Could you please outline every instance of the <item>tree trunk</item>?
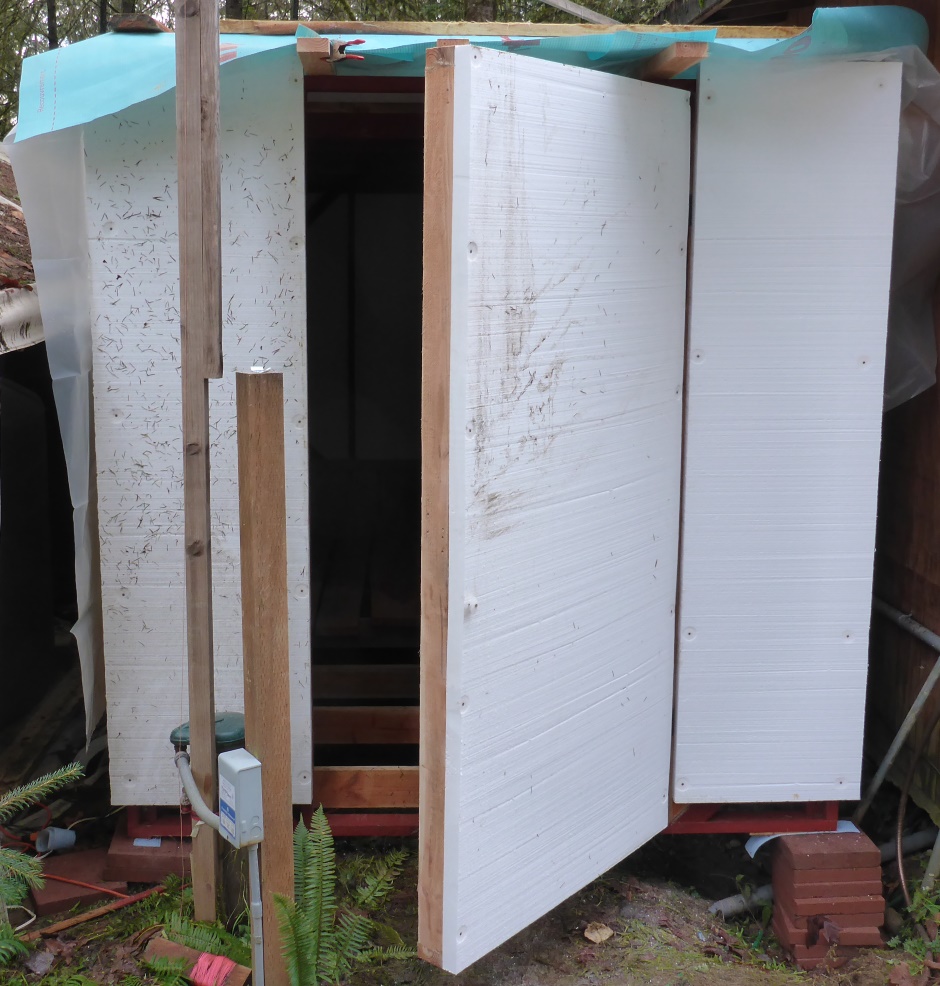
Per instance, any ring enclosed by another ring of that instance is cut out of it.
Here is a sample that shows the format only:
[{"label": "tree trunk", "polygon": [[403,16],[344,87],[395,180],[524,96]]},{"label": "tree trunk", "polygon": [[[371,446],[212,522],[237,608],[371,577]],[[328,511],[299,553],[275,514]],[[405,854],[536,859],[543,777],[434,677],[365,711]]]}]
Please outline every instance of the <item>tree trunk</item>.
[{"label": "tree trunk", "polygon": [[98,33],[101,34],[106,33],[108,29],[108,21],[109,7],[108,0],[99,0],[98,27]]},{"label": "tree trunk", "polygon": [[466,0],[466,19],[469,21],[496,21],[496,0]]},{"label": "tree trunk", "polygon": [[53,49],[59,46],[57,34],[56,7],[56,0],[47,0],[48,44],[49,49]]},{"label": "tree trunk", "polygon": [[243,0],[225,0],[224,7],[224,18],[238,20],[244,19]]}]

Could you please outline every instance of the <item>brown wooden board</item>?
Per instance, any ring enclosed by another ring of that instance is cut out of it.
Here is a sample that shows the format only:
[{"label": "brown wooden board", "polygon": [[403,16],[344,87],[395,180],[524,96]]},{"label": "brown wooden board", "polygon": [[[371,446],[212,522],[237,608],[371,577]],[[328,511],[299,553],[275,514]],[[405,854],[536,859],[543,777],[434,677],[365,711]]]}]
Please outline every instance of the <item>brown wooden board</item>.
[{"label": "brown wooden board", "polygon": [[[525,22],[435,22],[401,21],[395,22],[259,20],[238,20],[222,19],[221,32],[229,34],[272,35],[294,35],[298,26],[306,26],[319,34],[364,35],[376,34],[397,35],[463,36],[470,38],[481,36],[561,37],[629,31],[640,33],[682,33],[702,30],[698,25],[626,24],[614,26],[575,24],[552,24]],[[753,38],[788,38],[801,34],[804,28],[783,26],[720,25],[717,37]]]},{"label": "brown wooden board", "polygon": [[[191,948],[172,942],[160,936],[150,938],[144,954],[147,960],[162,959],[173,960],[182,960],[186,963],[184,977],[189,978],[194,967],[203,953]],[[236,965],[225,978],[225,986],[244,986],[251,977],[251,969],[240,965]],[[266,974],[271,975],[266,967]]]},{"label": "brown wooden board", "polygon": [[444,792],[443,788],[446,723],[446,655],[449,543],[449,453],[451,270],[453,187],[454,95],[454,47],[430,48],[426,56],[426,115],[425,120],[423,354],[422,408],[421,648],[420,707],[421,711],[419,821],[419,955],[436,965],[441,965],[443,944],[442,905],[444,843]]},{"label": "brown wooden board", "polygon": [[313,666],[313,693],[315,701],[320,702],[327,700],[358,701],[369,699],[394,701],[417,700],[419,692],[419,674],[417,665],[353,664],[355,665]]},{"label": "brown wooden board", "polygon": [[[245,727],[246,749],[263,764],[264,781],[262,790],[264,839],[260,847],[260,861],[264,877],[262,892],[263,922],[269,928],[277,926],[275,895],[292,898],[294,886],[289,644],[288,639],[287,535],[284,442],[284,409],[283,376],[278,373],[237,373],[236,390]],[[288,986],[287,970],[277,936],[267,935],[264,942],[265,981],[271,986]]]},{"label": "brown wooden board", "polygon": [[322,804],[327,811],[335,809],[409,808],[418,807],[418,767],[315,767],[313,804]]},{"label": "brown wooden board", "polygon": [[394,707],[374,706],[339,706],[335,707],[314,707],[313,716],[314,742],[319,745],[359,744],[413,744],[419,742],[419,710],[417,706]]}]

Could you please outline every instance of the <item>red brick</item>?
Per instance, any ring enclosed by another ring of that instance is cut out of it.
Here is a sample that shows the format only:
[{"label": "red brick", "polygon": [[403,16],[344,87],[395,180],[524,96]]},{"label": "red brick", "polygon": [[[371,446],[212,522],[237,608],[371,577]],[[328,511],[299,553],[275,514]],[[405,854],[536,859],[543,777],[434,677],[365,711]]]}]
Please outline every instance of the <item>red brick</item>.
[{"label": "red brick", "polygon": [[790,888],[778,888],[774,886],[775,898],[793,917],[810,916],[824,914],[841,914],[845,915],[883,913],[884,909],[884,901],[880,894],[874,895],[863,895],[848,897],[811,897],[803,895],[795,898],[786,891]]},{"label": "red brick", "polygon": [[814,869],[839,869],[881,866],[880,852],[873,842],[861,833],[819,833],[782,836],[775,840],[775,852],[793,869],[799,870]]},{"label": "red brick", "polygon": [[[847,945],[880,945],[882,941],[879,928],[883,921],[883,915],[850,915],[828,914],[824,916],[839,929],[839,943]],[[774,907],[773,929],[781,943],[789,947],[795,945],[806,946],[810,939],[809,930],[809,917],[794,917],[778,904]]]},{"label": "red brick", "polygon": [[871,889],[855,889],[845,894],[834,891],[829,892],[834,895],[849,896],[853,893],[882,893],[882,872],[880,866],[873,867],[810,869],[796,870],[789,866],[781,855],[776,855],[773,861],[772,874],[775,885],[779,880],[796,888],[804,887],[845,885],[855,888],[865,886]]},{"label": "red brick", "polygon": [[106,850],[102,849],[82,850],[60,855],[54,854],[45,860],[43,866],[47,878],[43,887],[32,891],[36,914],[40,916],[59,913],[68,910],[77,904],[85,905],[103,900],[114,899],[112,895],[101,891],[84,888],[54,880],[51,876],[60,876],[126,894],[127,884],[121,881],[105,880]]},{"label": "red brick", "polygon": [[105,874],[108,878],[118,878],[133,882],[152,883],[162,882],[169,873],[181,876],[188,875],[191,843],[188,839],[182,840],[163,837],[160,847],[134,847],[134,840],[128,837],[123,823],[116,831],[107,854]]}]

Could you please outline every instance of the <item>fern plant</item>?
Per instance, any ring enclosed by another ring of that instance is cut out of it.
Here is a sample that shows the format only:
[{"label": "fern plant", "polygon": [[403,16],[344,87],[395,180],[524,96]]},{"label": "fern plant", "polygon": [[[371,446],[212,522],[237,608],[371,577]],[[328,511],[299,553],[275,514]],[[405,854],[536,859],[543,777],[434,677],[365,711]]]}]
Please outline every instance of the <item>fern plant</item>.
[{"label": "fern plant", "polygon": [[[295,830],[293,839],[295,900],[275,895],[284,954],[291,986],[320,986],[324,984],[338,984],[355,963],[414,957],[415,951],[398,940],[390,944],[374,944],[372,940],[377,931],[392,931],[378,926],[367,916],[338,906],[336,898],[337,873],[334,841],[322,805],[314,814],[309,828],[301,821]],[[373,905],[388,893],[404,858],[403,854],[380,862],[372,872],[363,872],[361,885],[351,895],[358,906]]]},{"label": "fern plant", "polygon": [[[17,956],[26,951],[25,946],[17,939],[9,919],[9,909],[22,905],[29,888],[42,886],[42,867],[40,861],[17,850],[7,847],[0,847],[0,966],[8,964]],[[0,824],[6,822],[24,810],[47,799],[55,791],[83,776],[81,764],[73,763],[36,779],[29,783],[12,789],[0,796]]]}]

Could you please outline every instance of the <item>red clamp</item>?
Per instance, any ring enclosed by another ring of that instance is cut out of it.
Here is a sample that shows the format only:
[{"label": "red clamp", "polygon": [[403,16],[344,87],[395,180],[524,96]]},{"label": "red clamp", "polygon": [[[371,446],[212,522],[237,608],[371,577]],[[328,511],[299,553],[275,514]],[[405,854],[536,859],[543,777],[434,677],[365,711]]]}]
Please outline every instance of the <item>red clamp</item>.
[{"label": "red clamp", "polygon": [[350,54],[346,52],[347,47],[354,45],[360,45],[365,43],[365,39],[360,39],[344,42],[333,41],[331,38],[330,43],[330,54],[323,59],[329,62],[338,62],[344,60],[364,60],[364,55]]}]

